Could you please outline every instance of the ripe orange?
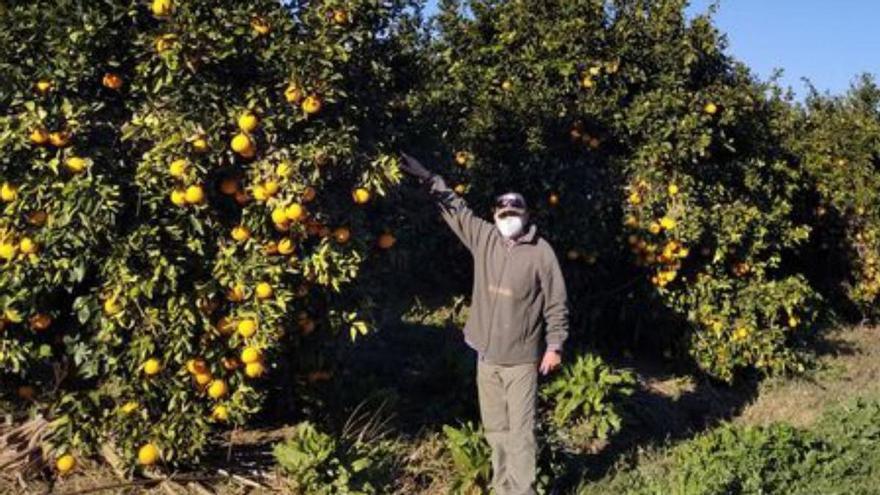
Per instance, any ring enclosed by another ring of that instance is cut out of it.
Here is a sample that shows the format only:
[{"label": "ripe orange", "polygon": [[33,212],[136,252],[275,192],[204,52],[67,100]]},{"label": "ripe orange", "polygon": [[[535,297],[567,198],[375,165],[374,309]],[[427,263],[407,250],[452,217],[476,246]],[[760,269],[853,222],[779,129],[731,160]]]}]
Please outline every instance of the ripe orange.
[{"label": "ripe orange", "polygon": [[677,185],[673,183],[670,183],[667,188],[667,191],[670,196],[675,196],[679,191],[679,189]]},{"label": "ripe orange", "polygon": [[238,333],[243,337],[248,338],[254,335],[257,329],[257,321],[250,319],[243,319],[238,323],[237,328]]},{"label": "ripe orange", "polygon": [[298,203],[292,203],[285,209],[285,213],[288,220],[293,221],[299,221],[304,217],[306,212],[304,207]]},{"label": "ripe orange", "polygon": [[317,192],[316,192],[315,188],[311,187],[312,186],[307,186],[304,190],[302,196],[302,200],[304,203],[308,203],[314,200],[316,196]]},{"label": "ripe orange", "polygon": [[255,294],[258,299],[267,299],[272,297],[274,291],[272,287],[269,283],[261,282],[257,284],[255,290]]},{"label": "ripe orange", "polygon": [[594,87],[594,82],[591,76],[587,75],[586,75],[582,77],[581,82],[581,86],[585,89],[589,89],[593,87]]},{"label": "ripe orange", "polygon": [[88,163],[85,159],[78,157],[74,156],[67,159],[65,163],[66,168],[73,174],[78,174],[82,172],[86,169]]},{"label": "ripe orange", "polygon": [[286,101],[292,104],[299,104],[303,98],[303,92],[295,83],[289,84],[284,93]]},{"label": "ripe orange", "polygon": [[60,475],[66,475],[75,468],[76,464],[76,460],[73,455],[69,454],[65,454],[57,458],[56,463],[56,468]]},{"label": "ripe orange", "polygon": [[253,142],[249,136],[243,133],[239,133],[234,136],[231,140],[230,145],[233,151],[240,154],[244,154],[248,152],[253,150],[254,146]]},{"label": "ripe orange", "polygon": [[139,449],[138,454],[138,462],[142,465],[148,466],[156,463],[159,459],[160,453],[157,447],[151,443],[149,443],[144,445]]},{"label": "ripe orange", "polygon": [[192,140],[191,144],[193,148],[194,152],[200,154],[208,152],[210,148],[210,146],[205,136],[198,136]]},{"label": "ripe orange", "polygon": [[641,197],[638,192],[634,192],[632,193],[631,193],[628,199],[629,203],[633,205],[637,205],[641,203]]},{"label": "ripe orange", "polygon": [[225,381],[221,379],[213,380],[208,388],[208,396],[214,399],[219,399],[227,395],[228,391],[228,387]]},{"label": "ripe orange", "polygon": [[104,311],[108,316],[112,316],[117,314],[122,311],[122,307],[118,300],[114,297],[110,297],[104,301],[103,306]]},{"label": "ripe orange", "polygon": [[290,238],[285,238],[278,242],[277,249],[278,249],[278,253],[284,255],[288,255],[294,252],[294,245]]},{"label": "ripe orange", "polygon": [[46,144],[49,140],[49,133],[43,128],[39,127],[32,130],[30,134],[29,138],[32,144],[37,145],[42,145]]},{"label": "ripe orange", "polygon": [[464,184],[458,184],[453,188],[455,193],[459,195],[464,195],[466,192],[467,186]]},{"label": "ripe orange", "polygon": [[505,91],[510,91],[513,87],[513,83],[509,80],[504,80],[501,85],[501,89]]},{"label": "ripe orange", "polygon": [[15,258],[16,254],[17,254],[18,246],[12,242],[8,241],[2,241],[0,244],[0,258],[1,258],[7,261],[10,261]]},{"label": "ripe orange", "polygon": [[302,103],[302,108],[305,113],[310,114],[316,114],[321,110],[322,104],[321,98],[315,95],[309,95]]},{"label": "ripe orange", "polygon": [[208,372],[203,373],[196,373],[193,375],[193,379],[197,387],[200,389],[205,386],[213,380],[213,376]]},{"label": "ripe orange", "polygon": [[715,103],[709,102],[704,105],[703,111],[708,114],[710,115],[714,115],[717,113],[718,109],[717,105]]},{"label": "ripe orange", "polygon": [[39,246],[31,238],[27,237],[23,237],[19,242],[19,248],[20,252],[27,255],[34,254],[39,250]]},{"label": "ripe orange", "polygon": [[663,228],[667,230],[671,230],[675,228],[677,224],[676,220],[670,217],[666,216],[665,216],[660,219],[660,224]]},{"label": "ripe orange", "polygon": [[145,375],[149,376],[153,376],[157,374],[161,371],[162,366],[159,360],[155,358],[150,358],[142,364],[142,368]]},{"label": "ripe orange", "polygon": [[261,361],[256,361],[245,365],[245,376],[252,378],[257,378],[263,375],[265,368]]},{"label": "ripe orange", "polygon": [[559,195],[556,193],[551,193],[548,197],[548,204],[553,207],[558,206],[558,205],[560,201]]},{"label": "ripe orange", "polygon": [[49,134],[49,140],[51,145],[57,147],[64,147],[68,145],[70,138],[70,134],[66,131],[56,131]]},{"label": "ripe orange", "polygon": [[338,24],[347,24],[349,21],[349,19],[347,11],[343,9],[337,9],[333,11],[333,21]]},{"label": "ripe orange", "polygon": [[241,363],[237,358],[233,357],[225,357],[221,359],[221,363],[224,369],[228,371],[233,371],[239,367]]},{"label": "ripe orange", "polygon": [[204,200],[204,191],[201,185],[192,185],[186,188],[185,195],[185,199],[187,203],[192,204],[201,204]]},{"label": "ripe orange", "polygon": [[209,369],[206,361],[202,358],[194,358],[188,360],[186,364],[186,368],[189,373],[194,374],[204,374],[209,373]]},{"label": "ripe orange", "polygon": [[377,245],[382,249],[390,249],[396,243],[396,239],[393,234],[387,232],[380,235],[377,240]]},{"label": "ripe orange", "polygon": [[188,165],[186,159],[176,159],[170,163],[168,171],[171,176],[177,178],[182,178],[188,169]]},{"label": "ripe orange", "polygon": [[263,188],[267,197],[272,197],[277,194],[280,186],[277,181],[269,179],[263,184]]},{"label": "ripe orange", "polygon": [[249,111],[247,111],[239,116],[237,123],[242,132],[248,133],[252,132],[258,127],[259,121],[256,115]]},{"label": "ripe orange", "polygon": [[333,231],[333,235],[335,239],[338,243],[343,244],[347,243],[350,239],[351,235],[350,229],[346,227],[338,227]]},{"label": "ripe orange", "polygon": [[38,313],[30,317],[29,321],[31,329],[35,331],[42,331],[48,329],[52,322],[52,318],[48,315],[44,313]]},{"label": "ripe orange", "polygon": [[228,420],[228,410],[226,406],[221,404],[214,407],[211,414],[212,419],[216,421],[224,422]]},{"label": "ripe orange", "polygon": [[282,161],[276,166],[275,173],[278,177],[283,178],[287,178],[291,175],[292,171],[292,167],[289,161]]},{"label": "ripe orange", "polygon": [[242,350],[240,358],[241,362],[248,364],[259,361],[261,358],[261,354],[258,348],[252,347],[247,347]]},{"label": "ripe orange", "polygon": [[276,226],[281,226],[286,227],[289,221],[287,217],[285,208],[280,206],[271,211],[271,218],[273,222]]},{"label": "ripe orange", "polygon": [[266,19],[256,16],[251,19],[250,25],[257,35],[261,36],[265,35],[269,33],[271,29],[270,25]]},{"label": "ripe orange", "polygon": [[123,84],[123,80],[118,74],[112,73],[105,73],[102,79],[102,85],[107,88],[114,90],[117,90],[121,88]]},{"label": "ripe orange", "polygon": [[37,82],[35,86],[36,90],[39,94],[44,95],[52,90],[53,85],[51,81],[46,79],[42,79]]},{"label": "ripe orange", "polygon": [[266,201],[269,196],[265,189],[264,185],[261,184],[257,184],[253,186],[252,192],[255,200],[260,201]]},{"label": "ripe orange", "polygon": [[250,232],[248,228],[240,225],[233,228],[231,232],[231,235],[234,240],[241,242],[248,240],[250,237]]},{"label": "ripe orange", "polygon": [[460,166],[464,167],[468,164],[469,160],[469,153],[465,151],[459,151],[455,153],[455,162]]},{"label": "ripe orange", "polygon": [[186,206],[186,193],[184,189],[176,189],[172,190],[170,197],[173,204],[177,206]]},{"label": "ripe orange", "polygon": [[370,193],[366,188],[360,187],[355,189],[352,193],[353,201],[357,204],[363,204],[367,203],[370,199]]}]

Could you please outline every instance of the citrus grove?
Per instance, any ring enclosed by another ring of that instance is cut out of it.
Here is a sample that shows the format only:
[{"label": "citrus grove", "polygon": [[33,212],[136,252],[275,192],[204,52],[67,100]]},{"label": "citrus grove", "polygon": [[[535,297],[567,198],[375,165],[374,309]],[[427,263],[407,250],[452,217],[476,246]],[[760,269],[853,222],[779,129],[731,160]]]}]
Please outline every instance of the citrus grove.
[{"label": "citrus grove", "polygon": [[842,304],[859,316],[872,314],[880,289],[878,175],[878,89],[868,78],[845,99],[814,95],[802,106],[731,58],[709,16],[685,18],[685,0],[569,0],[441,1],[434,21],[421,19],[418,0],[231,1],[167,0],[61,1],[0,4],[2,54],[0,58],[0,379],[3,406],[50,419],[45,449],[57,473],[67,474],[102,445],[110,445],[129,468],[197,462],[211,444],[212,435],[255,420],[270,394],[292,394],[291,373],[317,382],[333,378],[320,349],[368,334],[382,302],[411,297],[417,281],[445,294],[466,290],[470,268],[466,254],[440,223],[433,205],[401,182],[396,153],[405,148],[442,175],[484,217],[496,193],[519,189],[531,204],[534,219],[563,262],[573,313],[572,349],[594,347],[621,354],[647,350],[729,383],[748,370],[767,375],[800,370],[811,329]]}]

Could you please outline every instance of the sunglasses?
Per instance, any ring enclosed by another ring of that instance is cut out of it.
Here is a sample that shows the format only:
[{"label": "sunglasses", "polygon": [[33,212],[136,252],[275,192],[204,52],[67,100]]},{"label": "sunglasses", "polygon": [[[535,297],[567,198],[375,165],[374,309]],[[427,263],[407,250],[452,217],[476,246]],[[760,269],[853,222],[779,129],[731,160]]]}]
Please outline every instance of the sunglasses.
[{"label": "sunglasses", "polygon": [[495,204],[495,208],[499,209],[502,208],[511,207],[521,209],[525,209],[526,207],[525,203],[522,198],[515,196],[506,195],[496,198]]}]

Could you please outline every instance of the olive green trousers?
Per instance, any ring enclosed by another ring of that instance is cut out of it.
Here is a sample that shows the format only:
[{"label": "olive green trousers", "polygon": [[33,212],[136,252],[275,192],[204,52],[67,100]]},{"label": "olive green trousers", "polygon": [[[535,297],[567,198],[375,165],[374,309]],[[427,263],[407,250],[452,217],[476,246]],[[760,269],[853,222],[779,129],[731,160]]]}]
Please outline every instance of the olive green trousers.
[{"label": "olive green trousers", "polygon": [[480,412],[486,438],[492,450],[493,488],[497,495],[535,495],[537,445],[535,430],[536,423],[537,363],[508,366],[490,364],[478,358],[477,371],[477,382]]}]

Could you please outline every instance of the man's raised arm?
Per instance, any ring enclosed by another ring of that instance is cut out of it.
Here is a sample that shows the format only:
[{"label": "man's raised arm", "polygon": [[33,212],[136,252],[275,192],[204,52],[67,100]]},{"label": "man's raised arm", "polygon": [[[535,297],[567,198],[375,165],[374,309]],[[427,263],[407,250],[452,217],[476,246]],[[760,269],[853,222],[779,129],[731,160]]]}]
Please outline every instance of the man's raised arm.
[{"label": "man's raised arm", "polygon": [[451,189],[447,185],[442,177],[429,171],[419,161],[405,153],[401,153],[402,159],[401,170],[417,178],[421,184],[426,185],[430,194],[434,198],[441,210],[441,215],[444,220],[469,250],[473,249],[482,239],[486,239],[493,228],[492,224],[485,220],[474,215],[464,200]]}]

